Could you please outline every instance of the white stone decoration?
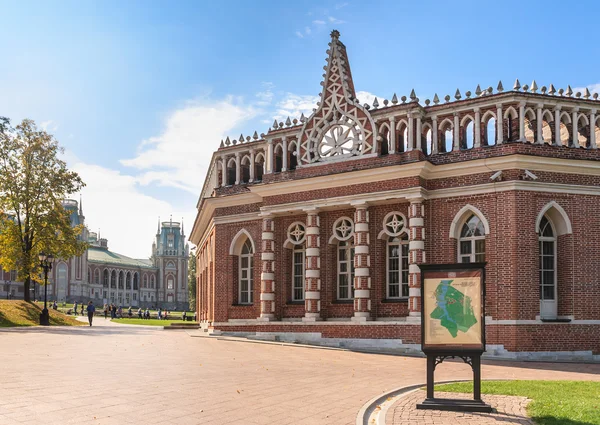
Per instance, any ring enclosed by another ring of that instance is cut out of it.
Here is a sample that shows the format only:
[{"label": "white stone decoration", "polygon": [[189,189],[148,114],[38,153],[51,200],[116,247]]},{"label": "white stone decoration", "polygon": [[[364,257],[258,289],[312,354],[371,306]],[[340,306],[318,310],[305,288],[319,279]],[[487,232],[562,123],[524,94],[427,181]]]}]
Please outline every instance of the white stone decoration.
[{"label": "white stone decoration", "polygon": [[289,226],[288,231],[288,241],[295,245],[299,245],[305,242],[306,235],[306,231],[304,223],[300,222],[294,222]]},{"label": "white stone decoration", "polygon": [[389,213],[384,217],[383,224],[383,229],[386,234],[391,237],[395,237],[406,231],[406,220],[403,214],[399,212],[394,211]]},{"label": "white stone decoration", "polygon": [[345,217],[341,217],[336,220],[333,226],[333,231],[334,237],[340,241],[347,241],[353,236],[354,232],[354,224],[351,218]]}]

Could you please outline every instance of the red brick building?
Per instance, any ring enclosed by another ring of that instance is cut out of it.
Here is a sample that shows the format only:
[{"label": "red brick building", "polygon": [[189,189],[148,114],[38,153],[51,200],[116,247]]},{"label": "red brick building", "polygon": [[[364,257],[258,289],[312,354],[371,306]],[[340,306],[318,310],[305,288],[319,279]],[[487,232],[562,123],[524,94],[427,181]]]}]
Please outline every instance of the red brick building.
[{"label": "red brick building", "polygon": [[311,116],[274,124],[267,133],[232,141],[228,138],[214,154],[200,199],[191,241],[197,245],[198,315],[209,330],[332,345],[379,347],[399,351],[420,350],[420,264],[487,261],[486,308],[488,354],[513,358],[582,358],[600,360],[600,170],[598,96],[554,88],[520,85],[517,79],[513,90],[487,88],[438,99],[420,101],[415,95],[363,104],[357,99],[345,47],[334,30],[329,48],[320,101]]}]

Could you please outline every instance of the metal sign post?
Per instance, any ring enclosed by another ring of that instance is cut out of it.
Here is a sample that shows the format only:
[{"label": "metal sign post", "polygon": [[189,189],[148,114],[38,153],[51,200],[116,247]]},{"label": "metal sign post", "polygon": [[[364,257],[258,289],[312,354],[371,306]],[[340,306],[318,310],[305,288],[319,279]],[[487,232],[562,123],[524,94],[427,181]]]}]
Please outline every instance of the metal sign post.
[{"label": "metal sign post", "polygon": [[[485,349],[485,263],[465,263],[461,264],[419,265],[421,272],[421,332],[422,351],[427,355],[427,399],[417,405],[417,409],[426,409],[480,412],[491,412],[492,408],[481,400],[481,356]],[[472,367],[474,384],[473,400],[434,398],[434,368],[448,358],[460,358]]]}]

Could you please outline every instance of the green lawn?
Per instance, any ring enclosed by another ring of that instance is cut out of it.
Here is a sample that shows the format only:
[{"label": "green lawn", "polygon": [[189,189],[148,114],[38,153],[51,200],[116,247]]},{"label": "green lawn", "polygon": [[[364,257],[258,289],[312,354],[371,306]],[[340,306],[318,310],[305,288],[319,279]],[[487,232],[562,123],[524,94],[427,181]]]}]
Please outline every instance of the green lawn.
[{"label": "green lawn", "polygon": [[194,322],[184,322],[181,320],[165,320],[151,319],[123,318],[121,319],[112,319],[113,323],[114,322],[125,324],[141,325],[160,326],[168,326],[172,324],[194,324]]},{"label": "green lawn", "polygon": [[[39,325],[39,316],[43,307],[35,304],[19,300],[0,300],[0,327],[10,327],[33,326]],[[50,321],[50,325],[71,326],[82,326],[86,324],[78,321],[74,318],[49,308]]]},{"label": "green lawn", "polygon": [[[528,413],[538,425],[600,425],[600,382],[570,381],[482,381],[482,394],[526,396],[532,400],[527,409]],[[435,387],[436,391],[463,392],[473,392],[472,383],[457,383],[455,384],[439,385]]]}]

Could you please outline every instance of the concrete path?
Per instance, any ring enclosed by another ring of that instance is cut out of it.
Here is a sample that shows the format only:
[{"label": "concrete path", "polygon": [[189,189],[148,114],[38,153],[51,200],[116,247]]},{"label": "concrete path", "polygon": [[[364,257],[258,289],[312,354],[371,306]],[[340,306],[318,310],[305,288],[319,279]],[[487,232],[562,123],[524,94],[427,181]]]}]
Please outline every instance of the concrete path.
[{"label": "concrete path", "polygon": [[[192,338],[184,331],[166,331],[155,327],[119,325],[96,317],[93,327],[41,327],[0,330],[0,377],[0,424],[199,424],[354,424],[360,407],[373,397],[400,386],[421,383],[425,378],[425,359],[276,345],[239,342],[206,338]],[[483,378],[532,379],[573,379],[600,380],[600,365],[492,362],[485,362],[482,371]],[[446,361],[436,369],[436,380],[470,379],[470,368],[461,362]]]}]

